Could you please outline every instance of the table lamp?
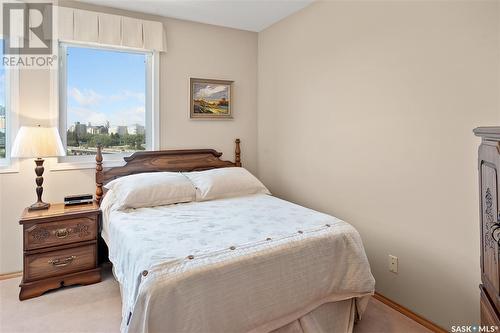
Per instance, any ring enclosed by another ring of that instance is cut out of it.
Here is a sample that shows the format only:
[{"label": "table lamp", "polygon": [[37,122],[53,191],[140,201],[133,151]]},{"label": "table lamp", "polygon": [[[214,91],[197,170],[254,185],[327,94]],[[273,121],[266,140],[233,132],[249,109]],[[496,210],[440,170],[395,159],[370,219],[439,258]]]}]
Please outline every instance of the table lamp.
[{"label": "table lamp", "polygon": [[36,176],[36,192],[38,200],[27,209],[31,211],[36,210],[48,209],[50,204],[42,201],[43,186],[42,188],[44,167],[43,168],[44,159],[41,157],[48,157],[65,156],[65,151],[56,127],[43,127],[39,126],[35,127],[27,127],[23,126],[20,129],[14,141],[11,152],[11,157],[24,158],[36,158],[35,161],[36,166],[35,170]]}]

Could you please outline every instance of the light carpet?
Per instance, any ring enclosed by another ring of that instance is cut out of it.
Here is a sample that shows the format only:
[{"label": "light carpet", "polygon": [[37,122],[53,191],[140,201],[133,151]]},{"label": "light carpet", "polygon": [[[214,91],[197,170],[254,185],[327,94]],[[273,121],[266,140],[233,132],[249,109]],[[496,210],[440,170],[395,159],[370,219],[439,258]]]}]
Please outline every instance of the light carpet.
[{"label": "light carpet", "polygon": [[[121,301],[118,283],[114,279],[109,268],[103,270],[103,282],[87,286],[73,286],[49,292],[40,297],[19,302],[18,298],[20,278],[16,278],[0,281],[0,332],[5,333],[36,332],[52,333],[59,332],[72,332],[76,333],[91,332],[108,333],[119,332],[121,317]],[[355,327],[354,333],[426,333],[431,331],[375,299],[372,299],[363,318]]]}]

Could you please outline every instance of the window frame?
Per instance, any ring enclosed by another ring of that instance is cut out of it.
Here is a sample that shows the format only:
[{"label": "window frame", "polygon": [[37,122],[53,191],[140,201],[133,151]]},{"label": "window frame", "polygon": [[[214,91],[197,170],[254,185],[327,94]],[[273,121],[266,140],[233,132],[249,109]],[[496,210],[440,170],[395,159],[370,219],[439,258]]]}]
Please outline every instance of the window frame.
[{"label": "window frame", "polygon": [[[60,41],[58,45],[58,65],[56,71],[52,75],[52,80],[54,81],[52,95],[58,94],[51,99],[57,104],[51,108],[55,109],[61,140],[66,150],[67,112],[67,48],[72,47],[87,48],[119,52],[144,54],[146,59],[146,74],[145,111],[146,143],[149,145],[148,150],[159,150],[159,55],[157,51],[105,45],[94,43],[85,43],[70,41],[71,42]],[[59,157],[51,171],[95,168],[95,156],[89,155],[90,156],[66,157]],[[125,164],[123,158],[131,154],[106,154],[102,164],[107,167],[121,166]]]},{"label": "window frame", "polygon": [[[0,173],[12,173],[19,172],[19,165],[17,159],[11,158],[11,148],[18,131],[19,125],[18,117],[19,111],[19,69],[16,67],[7,67],[6,65],[5,70],[5,124],[5,157],[0,159]],[[0,42],[3,43],[4,39],[4,35],[0,34]]]}]

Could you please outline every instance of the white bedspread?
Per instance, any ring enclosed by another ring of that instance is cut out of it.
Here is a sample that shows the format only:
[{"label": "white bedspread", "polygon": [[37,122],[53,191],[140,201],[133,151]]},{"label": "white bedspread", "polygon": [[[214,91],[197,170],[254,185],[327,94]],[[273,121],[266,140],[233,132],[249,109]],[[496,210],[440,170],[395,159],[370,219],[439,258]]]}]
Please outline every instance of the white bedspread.
[{"label": "white bedspread", "polygon": [[288,324],[323,304],[371,294],[374,290],[374,282],[359,234],[351,225],[331,216],[314,211],[268,195],[255,195],[235,198],[122,211],[113,208],[113,194],[111,190],[105,197],[101,206],[103,210],[103,226],[102,235],[109,247],[109,257],[114,266],[114,273],[121,286],[123,309],[122,332],[268,332]]}]

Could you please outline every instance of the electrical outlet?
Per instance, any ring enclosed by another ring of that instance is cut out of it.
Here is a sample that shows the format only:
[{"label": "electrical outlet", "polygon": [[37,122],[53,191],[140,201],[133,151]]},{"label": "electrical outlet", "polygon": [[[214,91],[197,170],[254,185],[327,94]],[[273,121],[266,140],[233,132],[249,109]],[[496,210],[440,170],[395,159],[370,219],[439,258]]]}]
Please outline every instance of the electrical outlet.
[{"label": "electrical outlet", "polygon": [[398,257],[391,255],[389,255],[389,271],[397,274],[398,272]]}]

